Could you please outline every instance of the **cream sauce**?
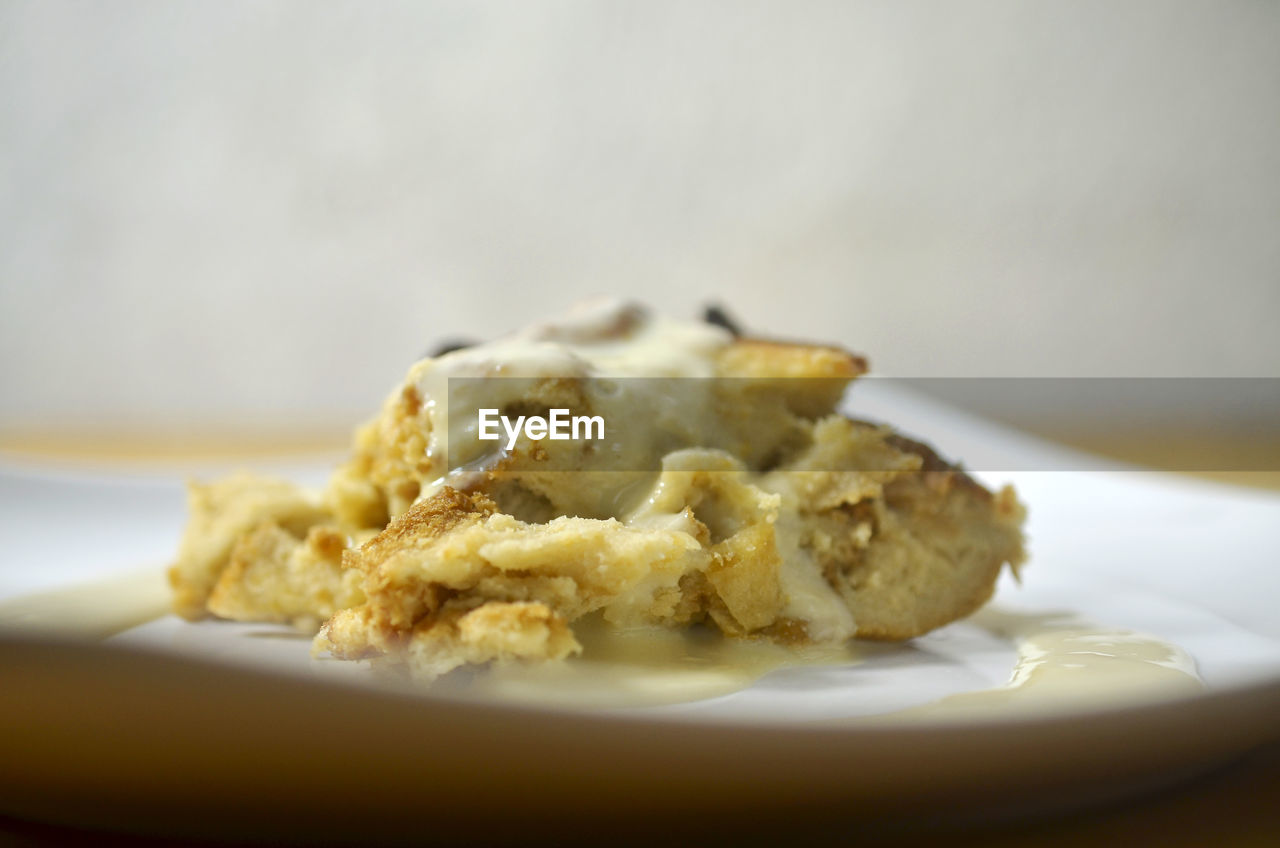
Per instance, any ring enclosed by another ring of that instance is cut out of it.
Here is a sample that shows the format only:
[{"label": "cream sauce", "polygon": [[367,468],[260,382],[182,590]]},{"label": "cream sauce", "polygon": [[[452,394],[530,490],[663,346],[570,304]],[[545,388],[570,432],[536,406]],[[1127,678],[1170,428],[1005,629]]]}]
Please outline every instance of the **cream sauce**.
[{"label": "cream sauce", "polygon": [[[426,457],[441,464],[443,475],[424,490],[424,497],[452,481],[450,474],[471,472],[502,459],[501,441],[480,441],[477,414],[480,405],[499,408],[520,398],[529,388],[523,380],[472,382],[460,378],[603,378],[585,382],[593,412],[606,420],[606,438],[601,453],[608,456],[610,468],[655,468],[651,442],[609,439],[610,424],[645,417],[662,416],[671,420],[653,423],[704,433],[712,422],[710,398],[691,391],[678,410],[668,409],[660,382],[638,381],[622,393],[606,378],[702,378],[714,376],[716,354],[733,340],[726,330],[706,323],[677,321],[657,316],[636,305],[611,299],[582,303],[561,321],[538,323],[508,337],[418,362],[407,377],[427,406],[431,428]],[[465,469],[444,468],[453,455]],[[702,400],[701,408],[690,408],[689,402]]]},{"label": "cream sauce", "polygon": [[[744,690],[772,670],[805,665],[850,665],[863,662],[870,647],[856,642],[790,647],[767,642],[727,639],[710,629],[613,628],[592,616],[574,623],[574,632],[585,649],[582,655],[561,663],[499,665],[486,669],[460,670],[432,684],[432,691],[452,691],[518,702],[583,707],[637,707],[691,702]],[[956,694],[925,705],[867,719],[875,721],[988,719],[1077,711],[1191,695],[1204,690],[1193,660],[1183,649],[1158,637],[1120,628],[1100,627],[1072,614],[1022,615],[986,608],[967,622],[1018,645],[1018,658],[1004,687]],[[102,639],[163,616],[169,609],[168,589],[162,570],[153,569],[0,602],[0,631]],[[323,670],[358,679],[364,663],[322,661]],[[876,654],[892,649],[876,644]]]},{"label": "cream sauce", "polygon": [[808,665],[848,665],[860,662],[858,645],[851,643],[788,647],[763,640],[729,640],[710,628],[697,627],[679,631],[661,628],[618,629],[592,617],[574,624],[574,632],[584,648],[583,655],[558,663],[534,665],[518,663],[500,664],[484,669],[461,669],[430,684],[433,690],[544,705],[607,708],[655,706],[698,701],[744,690],[767,673],[780,668]]},{"label": "cream sauce", "polygon": [[79,584],[72,587],[27,595],[0,602],[0,631],[4,631],[92,639],[103,639],[160,617],[170,611],[172,602],[170,589],[163,571],[153,568],[125,575]]},{"label": "cream sauce", "polygon": [[[584,647],[584,655],[561,663],[542,665],[507,664],[455,674],[431,684],[442,690],[526,703],[580,707],[638,707],[692,702],[742,691],[773,670],[804,665],[846,666],[861,663],[868,651],[882,652],[892,648],[853,641],[793,648],[768,642],[727,639],[712,630],[615,629],[592,619],[573,626]],[[922,706],[881,715],[865,716],[866,720],[981,719],[1075,711],[1189,695],[1204,690],[1191,657],[1178,646],[1151,635],[1124,629],[1098,627],[1074,616],[1020,616],[987,609],[970,622],[1018,644],[1018,656],[1007,686],[953,695]]]},{"label": "cream sauce", "polygon": [[[782,508],[774,525],[776,542],[780,555],[779,578],[786,601],[781,616],[806,622],[809,635],[817,641],[842,641],[850,638],[856,632],[856,623],[850,607],[825,578],[811,551],[800,542],[804,521],[794,508]],[[792,475],[781,473],[770,476],[782,505],[794,504],[800,499],[790,488]]]},{"label": "cream sauce", "polygon": [[[582,655],[560,663],[537,665],[514,663],[456,672],[431,684],[432,690],[544,705],[609,708],[652,706],[692,702],[745,690],[766,674],[781,668],[811,665],[849,666],[860,663],[872,652],[880,654],[893,648],[853,641],[795,648],[767,642],[729,639],[710,629],[616,629],[593,617],[573,626],[585,649]],[[868,721],[1007,718],[1114,706],[1194,694],[1204,689],[1190,656],[1178,646],[1148,634],[1093,625],[1075,616],[1023,616],[986,609],[970,622],[1018,644],[1018,656],[1007,686],[953,695],[915,708],[864,717]]]},{"label": "cream sauce", "polygon": [[958,719],[1032,715],[1130,704],[1194,694],[1205,689],[1193,659],[1181,648],[1156,636],[1126,629],[1101,627],[1071,614],[1019,615],[988,608],[975,615],[970,621],[1018,644],[1018,658],[1006,686],[953,695],[923,706],[891,714],[888,718]]}]

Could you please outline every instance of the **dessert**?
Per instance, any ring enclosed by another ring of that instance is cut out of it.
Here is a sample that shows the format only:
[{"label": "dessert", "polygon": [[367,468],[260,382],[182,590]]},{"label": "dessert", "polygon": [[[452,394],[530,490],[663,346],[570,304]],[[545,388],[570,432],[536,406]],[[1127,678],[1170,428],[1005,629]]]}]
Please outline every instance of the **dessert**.
[{"label": "dessert", "polygon": [[[452,351],[418,361],[375,418],[357,431],[353,453],[320,493],[246,475],[190,488],[191,519],[170,576],[177,611],[184,616],[287,622],[318,631],[315,648],[348,659],[371,658],[429,680],[465,664],[563,659],[580,651],[573,622],[591,614],[616,627],[712,625],[729,637],[770,639],[787,643],[907,639],[969,614],[989,599],[1001,568],[1022,562],[1022,508],[1011,489],[990,492],[921,443],[836,411],[845,390],[867,368],[864,359],[834,347],[741,338],[726,323],[672,322],[633,304],[587,304],[562,320],[535,325],[504,339]],[[560,438],[553,422],[565,411],[600,422],[599,432],[565,427]],[[497,439],[485,426],[501,416]]]}]

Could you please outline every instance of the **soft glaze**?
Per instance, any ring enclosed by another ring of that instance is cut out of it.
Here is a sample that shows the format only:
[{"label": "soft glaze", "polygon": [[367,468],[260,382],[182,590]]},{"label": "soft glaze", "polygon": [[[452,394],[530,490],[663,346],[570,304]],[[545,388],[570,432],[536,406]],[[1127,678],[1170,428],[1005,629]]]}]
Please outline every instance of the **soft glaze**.
[{"label": "soft glaze", "polygon": [[1017,644],[1019,654],[1006,686],[953,695],[933,703],[889,715],[894,719],[966,719],[1032,715],[1140,703],[1195,694],[1205,689],[1192,657],[1179,647],[1156,636],[1127,629],[1099,626],[1070,613],[1023,615],[986,608],[970,621]]}]

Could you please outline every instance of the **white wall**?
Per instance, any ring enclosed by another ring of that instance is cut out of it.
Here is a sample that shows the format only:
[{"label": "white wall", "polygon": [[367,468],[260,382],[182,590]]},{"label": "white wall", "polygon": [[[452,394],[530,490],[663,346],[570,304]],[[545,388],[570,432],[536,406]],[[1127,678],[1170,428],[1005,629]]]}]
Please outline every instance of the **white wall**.
[{"label": "white wall", "polygon": [[905,375],[1280,375],[1280,4],[1177,2],[963,3],[516,3],[0,2],[0,427],[217,426],[226,421],[349,421],[376,403],[417,353],[439,336],[493,334],[593,291],[628,293],[682,314],[720,298],[758,330],[840,341],[869,353],[878,369]]}]

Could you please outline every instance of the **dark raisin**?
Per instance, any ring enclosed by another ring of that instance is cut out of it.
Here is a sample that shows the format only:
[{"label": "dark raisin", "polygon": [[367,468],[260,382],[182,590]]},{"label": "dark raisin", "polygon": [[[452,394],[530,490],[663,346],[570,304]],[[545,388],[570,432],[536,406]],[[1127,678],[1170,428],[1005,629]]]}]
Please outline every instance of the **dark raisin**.
[{"label": "dark raisin", "polygon": [[425,355],[426,358],[434,358],[454,351],[468,348],[474,346],[479,343],[471,340],[449,339],[439,343],[434,347],[428,350]]},{"label": "dark raisin", "polygon": [[718,326],[728,331],[736,338],[741,337],[743,333],[740,326],[727,312],[723,307],[717,304],[710,304],[703,309],[703,321],[709,324]]}]

